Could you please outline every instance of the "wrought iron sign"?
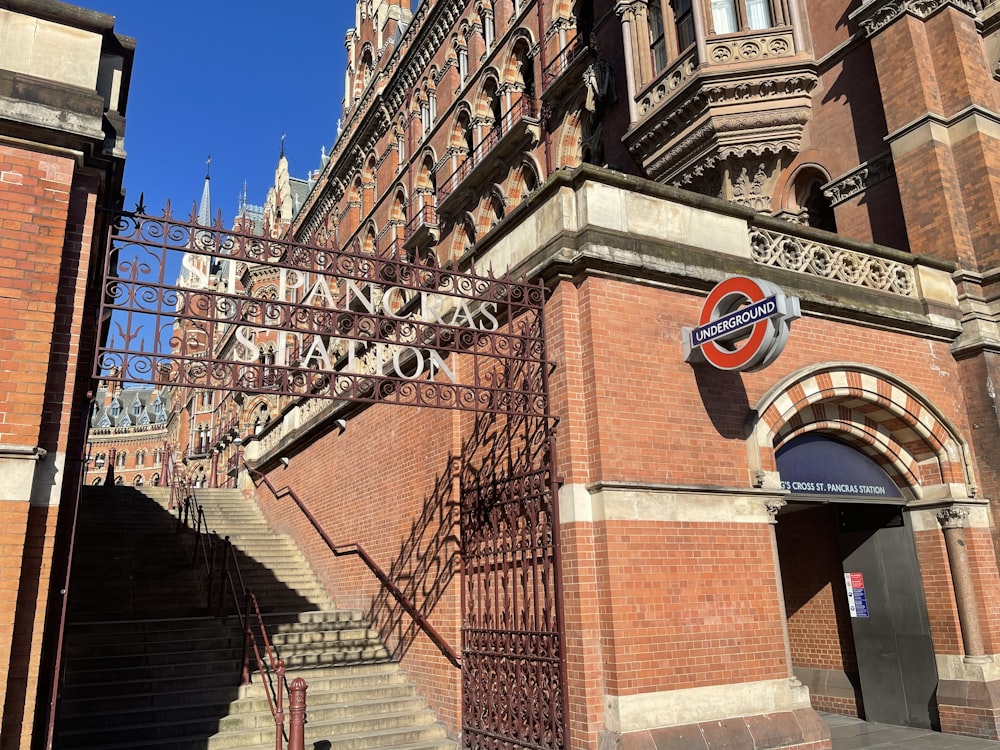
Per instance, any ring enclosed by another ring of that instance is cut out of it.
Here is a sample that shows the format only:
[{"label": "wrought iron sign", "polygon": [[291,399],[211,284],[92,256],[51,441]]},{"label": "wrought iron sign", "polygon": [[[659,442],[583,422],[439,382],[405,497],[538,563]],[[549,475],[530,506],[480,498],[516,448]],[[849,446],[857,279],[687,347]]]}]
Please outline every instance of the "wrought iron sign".
[{"label": "wrought iron sign", "polygon": [[[542,315],[545,293],[543,285],[492,275],[478,275],[408,258],[398,242],[387,255],[314,246],[222,228],[221,216],[211,228],[173,219],[168,206],[162,217],[147,216],[142,208],[117,215],[105,267],[102,319],[111,323],[107,342],[99,348],[95,376],[110,381],[401,404],[510,414],[545,415],[546,406],[540,383],[543,368]],[[506,363],[529,376],[517,383],[505,381]]]},{"label": "wrought iron sign", "polygon": [[173,219],[168,208],[160,218],[146,215],[141,204],[135,212],[116,215],[105,268],[102,319],[109,328],[93,375],[106,381],[457,409],[477,412],[473,434],[464,446],[461,482],[463,649],[462,670],[464,746],[478,750],[553,750],[568,746],[564,647],[553,422],[548,413],[548,369],[543,326],[544,285],[466,272],[409,257],[398,242],[384,254],[309,245],[222,228],[221,216],[211,228]]}]

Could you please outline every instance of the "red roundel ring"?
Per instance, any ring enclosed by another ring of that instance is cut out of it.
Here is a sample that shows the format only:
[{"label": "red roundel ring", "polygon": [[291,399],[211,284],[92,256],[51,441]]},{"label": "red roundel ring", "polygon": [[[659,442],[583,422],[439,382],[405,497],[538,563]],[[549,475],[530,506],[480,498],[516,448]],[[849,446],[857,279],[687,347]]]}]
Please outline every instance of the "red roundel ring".
[{"label": "red roundel ring", "polygon": [[[746,370],[756,365],[772,350],[777,328],[769,317],[753,324],[749,335],[740,346],[731,351],[720,346],[712,340],[700,346],[705,359],[716,368],[724,370]],[[738,305],[746,302],[751,304],[762,301],[775,293],[766,282],[738,275],[722,281],[710,293],[701,310],[699,326],[705,325],[735,310]]]}]

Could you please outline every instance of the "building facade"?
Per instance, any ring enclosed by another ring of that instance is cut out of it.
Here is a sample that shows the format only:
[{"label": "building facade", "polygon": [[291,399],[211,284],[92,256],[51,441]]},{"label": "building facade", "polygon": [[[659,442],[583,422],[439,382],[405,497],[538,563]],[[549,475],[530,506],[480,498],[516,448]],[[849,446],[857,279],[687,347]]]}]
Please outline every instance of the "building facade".
[{"label": "building facade", "polygon": [[[359,258],[407,260],[434,278],[491,269],[545,284],[545,360],[543,428],[512,415],[268,394],[266,377],[250,392],[173,394],[180,452],[196,458],[213,486],[242,482],[279,530],[291,532],[340,605],[364,608],[445,723],[471,747],[487,747],[496,736],[572,748],[699,746],[830,747],[820,710],[1000,739],[1000,579],[996,561],[997,473],[995,245],[998,24],[995,6],[966,0],[812,3],[790,0],[424,1],[365,0],[348,37],[343,128],[296,206],[280,162],[265,235],[298,246],[342,249]],[[234,272],[206,266],[196,289],[232,282],[241,297],[370,313],[395,331],[403,319],[479,329],[515,328],[516,319],[419,305],[384,279],[375,298],[310,274],[222,259]],[[511,386],[510,371],[478,369],[475,351],[456,351],[433,372],[370,344],[271,328],[250,342],[226,321],[213,332],[213,357],[248,357],[268,367],[410,373],[415,383],[462,373]],[[274,484],[292,486],[337,545],[362,545],[463,661],[460,671],[353,557],[334,557],[308,520],[241,470],[240,457]],[[782,300],[784,319],[720,339],[713,356],[689,332],[765,299]],[[551,670],[518,667],[544,643]],[[199,411],[216,416],[207,431],[198,427]],[[741,351],[768,346],[740,363]]]},{"label": "building facade", "polygon": [[116,33],[112,17],[49,0],[6,0],[0,4],[0,220],[0,309],[5,327],[0,361],[4,374],[0,397],[0,610],[0,639],[6,646],[0,664],[0,748],[43,747],[52,702],[67,574],[67,558],[82,473],[100,294],[99,280],[108,232],[108,216],[99,210],[114,207],[120,199],[124,158],[123,137],[134,41]]}]

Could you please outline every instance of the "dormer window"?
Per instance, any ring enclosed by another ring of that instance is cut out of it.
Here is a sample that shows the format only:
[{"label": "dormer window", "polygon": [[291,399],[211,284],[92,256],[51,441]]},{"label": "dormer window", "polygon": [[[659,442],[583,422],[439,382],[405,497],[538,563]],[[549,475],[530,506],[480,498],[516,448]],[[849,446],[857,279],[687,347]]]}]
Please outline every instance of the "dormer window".
[{"label": "dormer window", "polygon": [[121,413],[121,406],[120,402],[115,398],[111,403],[108,408],[108,413],[113,417],[118,417]]},{"label": "dormer window", "polygon": [[132,404],[132,413],[137,416],[142,415],[144,408],[141,402],[137,396]]}]

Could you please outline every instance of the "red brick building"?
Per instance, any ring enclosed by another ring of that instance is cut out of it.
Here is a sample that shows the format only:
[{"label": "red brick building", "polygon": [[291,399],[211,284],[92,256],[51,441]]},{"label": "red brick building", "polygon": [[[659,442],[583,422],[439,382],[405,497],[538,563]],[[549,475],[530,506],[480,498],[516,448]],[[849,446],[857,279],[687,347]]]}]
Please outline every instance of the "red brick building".
[{"label": "red brick building", "polygon": [[0,361],[4,375],[0,391],[0,641],[5,644],[0,665],[0,702],[3,706],[0,748],[28,748],[34,732],[36,744],[44,741],[60,635],[69,541],[82,473],[99,294],[98,278],[109,226],[98,210],[114,206],[120,198],[124,163],[123,134],[134,41],[115,33],[113,18],[62,3],[39,0],[10,0],[0,3],[0,312],[5,325]]},{"label": "red brick building", "polygon": [[[363,545],[464,663],[459,671],[354,557],[335,557],[295,505],[257,486],[255,496],[276,529],[292,533],[340,605],[365,609],[441,718],[468,746],[487,747],[496,735],[547,747],[829,747],[820,710],[1000,739],[1000,580],[996,561],[997,481],[995,226],[1000,210],[993,161],[1000,117],[995,76],[1000,18],[994,5],[956,0],[818,3],[770,0],[639,0],[595,3],[441,0],[419,3],[361,1],[349,36],[343,130],[297,206],[280,164],[265,235],[374,258],[408,258],[432,275],[492,268],[545,283],[545,414],[555,419],[281,396],[177,396],[179,447],[190,454],[198,408],[219,417],[198,450],[218,486],[241,451],[256,471],[295,490],[337,545]],[[388,281],[371,296],[253,264],[236,267],[240,295],[290,303],[380,307],[383,320],[458,319],[453,308],[395,305]],[[415,368],[370,344],[278,332],[252,341],[261,364],[376,374]],[[759,347],[762,357],[730,370],[702,360],[690,329],[739,312],[740,297],[712,290],[745,276],[785,306],[786,319],[759,325],[760,339],[722,336],[716,360],[740,359],[739,346]],[[448,373],[511,385],[508,370],[481,368],[469,350],[447,357]],[[244,344],[223,324],[216,356]],[[464,323],[490,333],[482,308]]]}]

